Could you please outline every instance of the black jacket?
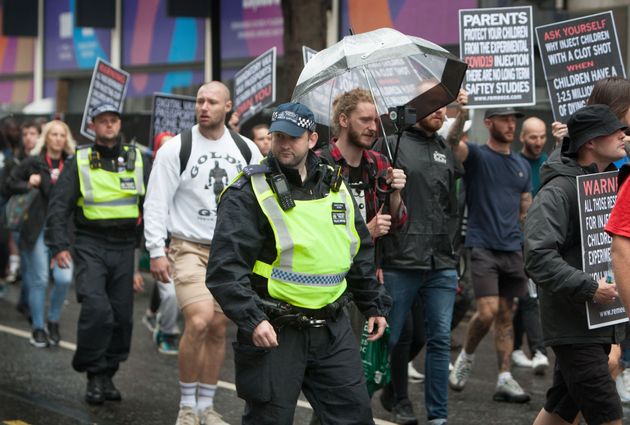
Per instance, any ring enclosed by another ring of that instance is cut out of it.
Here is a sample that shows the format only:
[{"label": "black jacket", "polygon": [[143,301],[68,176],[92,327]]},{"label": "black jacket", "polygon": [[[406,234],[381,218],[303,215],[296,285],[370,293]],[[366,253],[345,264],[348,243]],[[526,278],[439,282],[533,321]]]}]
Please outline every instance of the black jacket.
[{"label": "black jacket", "polygon": [[[74,214],[74,222],[76,230],[76,236],[86,236],[115,244],[136,244],[139,239],[140,226],[137,219],[103,220],[89,220],[84,216],[82,208],[76,204],[81,195],[76,156],[66,163],[57,183],[52,191],[46,221],[45,243],[51,250],[53,255],[63,250],[67,250],[71,245],[67,227],[69,218]],[[99,152],[104,163],[112,162],[112,168],[121,154],[121,147],[120,143],[111,149],[95,144],[91,146]],[[144,183],[146,188],[151,167],[150,161],[143,155],[143,163]],[[143,199],[139,199],[139,205],[142,209]]]},{"label": "black jacket", "polygon": [[[26,157],[24,156],[13,156],[11,157],[5,157],[4,167],[0,169],[0,197],[2,198],[0,201],[7,201],[13,193],[10,189],[7,183],[13,169],[19,165]],[[2,155],[2,151],[0,149],[0,155]]]},{"label": "black jacket", "polygon": [[[259,323],[268,319],[262,309],[260,297],[268,297],[266,286],[266,279],[251,273],[257,259],[271,264],[277,256],[273,231],[255,196],[249,179],[243,177],[227,188],[222,196],[218,208],[218,215],[207,268],[206,284],[228,317],[237,324],[240,330],[250,335]],[[382,285],[377,283],[375,275],[373,243],[366,226],[360,214],[355,214],[355,226],[360,238],[360,248],[346,277],[349,291],[353,294],[354,301],[366,317],[379,316],[386,316],[391,305],[391,299]],[[320,199],[329,192],[329,184],[326,180],[327,168],[313,153],[309,153],[307,164],[307,178],[303,183],[297,171],[283,168],[289,184],[292,196],[296,200]],[[273,163],[270,156],[263,163]]]},{"label": "black jacket", "polygon": [[544,338],[546,346],[579,343],[617,343],[625,337],[624,324],[588,330],[585,301],[592,300],[598,285],[590,275],[582,271],[581,235],[580,228],[576,176],[597,173],[596,166],[582,167],[574,159],[559,155],[561,151],[555,150],[541,169],[541,188],[528,212],[525,224],[525,264],[528,274],[539,287],[540,310]]},{"label": "black jacket", "polygon": [[33,201],[28,212],[28,217],[21,228],[20,235],[20,248],[28,250],[32,249],[45,223],[46,215],[52,186],[50,172],[48,165],[43,154],[35,156],[28,156],[19,163],[13,166],[5,182],[5,186],[4,191],[10,195],[27,193],[30,189],[28,185],[30,176],[38,173],[41,177],[41,182],[38,188],[38,194]]},{"label": "black jacket", "polygon": [[[388,268],[417,269],[438,269],[454,268],[457,262],[456,257],[455,242],[459,226],[459,216],[456,181],[463,173],[463,168],[441,136],[437,134],[429,136],[421,129],[412,127],[402,134],[395,168],[403,169],[407,177],[406,185],[401,194],[408,211],[408,221],[397,231],[383,237],[383,267]],[[396,137],[389,137],[389,143],[392,153],[396,147]],[[380,151],[386,154],[386,149],[381,142]]]}]

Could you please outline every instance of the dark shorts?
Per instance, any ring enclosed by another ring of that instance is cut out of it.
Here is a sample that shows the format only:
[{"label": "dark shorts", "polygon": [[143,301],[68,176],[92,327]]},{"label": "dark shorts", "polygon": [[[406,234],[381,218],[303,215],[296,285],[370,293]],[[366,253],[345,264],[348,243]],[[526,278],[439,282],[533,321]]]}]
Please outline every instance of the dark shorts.
[{"label": "dark shorts", "polygon": [[470,261],[471,275],[474,292],[476,298],[491,296],[498,296],[510,299],[524,296],[527,290],[527,285],[528,279],[525,273],[522,252],[520,251],[511,252],[491,250],[483,248],[474,247],[470,249]]},{"label": "dark shorts", "polygon": [[608,369],[608,356],[611,346],[607,344],[575,344],[569,345],[552,346],[556,359],[552,386],[547,393],[547,400],[544,408],[547,412],[556,414],[567,422],[572,422],[580,411],[588,425],[596,425],[620,419],[623,417],[622,405],[613,380]]}]

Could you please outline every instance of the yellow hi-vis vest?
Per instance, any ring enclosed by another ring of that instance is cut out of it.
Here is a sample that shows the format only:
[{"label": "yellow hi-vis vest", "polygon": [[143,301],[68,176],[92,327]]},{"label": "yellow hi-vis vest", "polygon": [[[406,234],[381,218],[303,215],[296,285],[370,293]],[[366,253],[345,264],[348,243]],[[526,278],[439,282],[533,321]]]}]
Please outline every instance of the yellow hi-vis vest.
[{"label": "yellow hi-vis vest", "polygon": [[267,182],[264,174],[256,174],[251,176],[253,191],[274,232],[277,256],[272,264],[256,261],[253,272],[268,279],[268,293],[274,298],[302,308],[319,309],[335,301],[347,288],[345,277],[359,248],[360,240],[354,225],[354,208],[351,196],[343,183],[338,193],[332,192],[320,199],[304,201],[296,200],[294,208],[286,211],[282,210],[274,193]]},{"label": "yellow hi-vis vest", "polygon": [[123,150],[136,149],[135,167],[133,171],[126,170],[118,172],[114,172],[90,167],[90,154],[93,148],[78,149],[76,154],[81,196],[76,204],[82,208],[84,216],[89,220],[133,219],[139,217],[139,197],[145,194],[143,175],[143,165],[141,153],[137,148],[123,146]]}]

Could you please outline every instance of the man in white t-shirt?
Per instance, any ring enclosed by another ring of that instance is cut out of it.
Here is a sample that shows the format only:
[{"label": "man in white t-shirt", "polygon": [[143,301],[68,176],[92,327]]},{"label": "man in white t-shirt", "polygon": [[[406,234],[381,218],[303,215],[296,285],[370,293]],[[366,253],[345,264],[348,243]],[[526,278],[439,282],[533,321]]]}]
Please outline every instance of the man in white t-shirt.
[{"label": "man in white t-shirt", "polygon": [[[182,135],[178,135],[158,151],[149,181],[144,208],[146,246],[151,258],[151,271],[154,277],[163,282],[174,281],[177,298],[185,320],[185,328],[179,344],[179,373],[181,396],[177,423],[225,424],[213,407],[213,399],[225,353],[225,332],[227,319],[205,285],[205,276],[210,246],[216,222],[217,187],[232,180],[248,163],[243,150],[249,149],[250,163],[258,163],[262,158],[257,147],[251,140],[242,138],[246,145],[240,147],[225,126],[225,117],[232,107],[229,89],[220,82],[214,81],[200,86],[196,100],[196,115],[198,124],[192,127],[192,141],[187,162],[180,152],[183,148]],[[171,241],[167,254],[165,247],[165,241],[170,233]]]}]

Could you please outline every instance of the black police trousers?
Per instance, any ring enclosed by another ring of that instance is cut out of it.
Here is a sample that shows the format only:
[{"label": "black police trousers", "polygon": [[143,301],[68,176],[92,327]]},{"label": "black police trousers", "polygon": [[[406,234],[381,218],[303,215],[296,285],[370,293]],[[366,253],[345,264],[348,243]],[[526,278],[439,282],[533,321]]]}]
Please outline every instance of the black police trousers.
[{"label": "black police trousers", "polygon": [[279,347],[270,349],[255,347],[250,339],[240,332],[234,345],[237,395],[246,401],[245,411],[242,420],[242,425],[292,425],[300,390],[304,393],[323,425],[333,424],[338,425],[368,425],[374,423],[357,342],[352,332],[348,318],[345,314],[340,314],[337,322],[329,321],[326,326],[298,328],[288,324],[277,331]]},{"label": "black police trousers", "polygon": [[113,376],[118,369],[119,363],[127,359],[130,349],[132,331],[133,303],[134,244],[114,244],[84,236],[78,236],[72,252],[75,268],[75,279],[77,299],[81,306],[77,334],[77,348],[71,364],[76,371],[92,374],[106,374]]}]

